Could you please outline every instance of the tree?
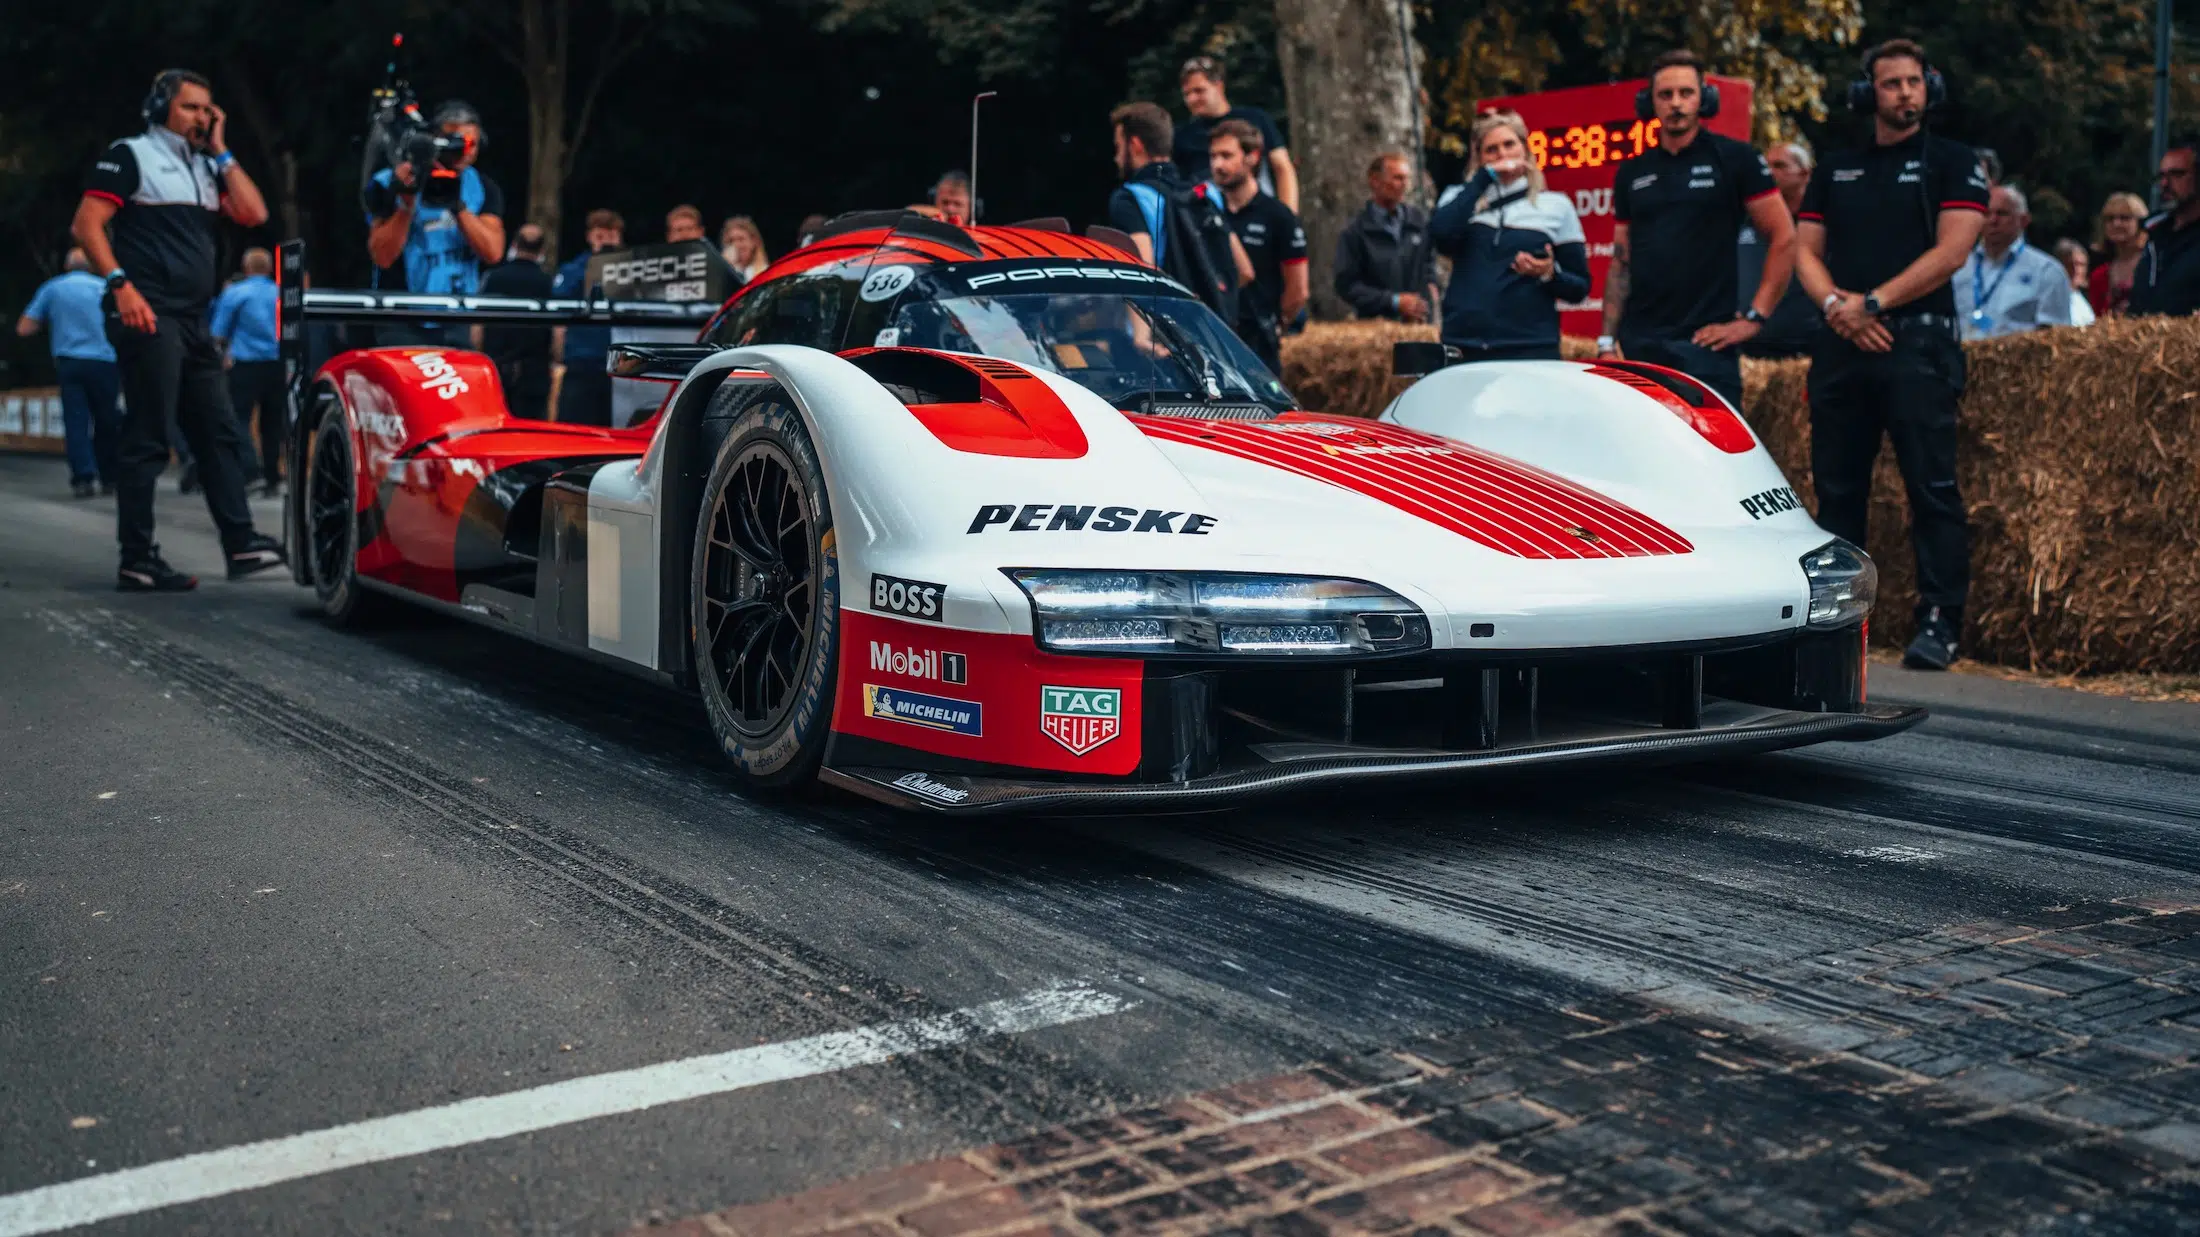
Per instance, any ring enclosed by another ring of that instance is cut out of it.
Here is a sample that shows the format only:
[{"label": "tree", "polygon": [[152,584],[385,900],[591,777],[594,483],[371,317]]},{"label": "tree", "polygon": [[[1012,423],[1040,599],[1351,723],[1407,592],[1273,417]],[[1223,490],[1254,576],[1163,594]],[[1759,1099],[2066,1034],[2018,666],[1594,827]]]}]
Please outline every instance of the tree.
[{"label": "tree", "polygon": [[1365,198],[1365,166],[1379,151],[1406,151],[1417,166],[1422,140],[1416,60],[1408,9],[1396,0],[1275,0],[1279,57],[1294,125],[1292,145],[1300,170],[1300,212],[1306,229],[1313,279],[1314,312],[1323,317],[1341,317],[1348,313],[1327,279],[1339,234]]},{"label": "tree", "polygon": [[[608,82],[652,42],[695,44],[701,25],[735,20],[746,10],[729,0],[476,0],[460,10],[464,20],[522,78],[528,119],[528,176],[525,218],[544,227],[554,251],[562,217],[562,191],[589,133]],[[577,60],[576,43],[589,51]]]}]

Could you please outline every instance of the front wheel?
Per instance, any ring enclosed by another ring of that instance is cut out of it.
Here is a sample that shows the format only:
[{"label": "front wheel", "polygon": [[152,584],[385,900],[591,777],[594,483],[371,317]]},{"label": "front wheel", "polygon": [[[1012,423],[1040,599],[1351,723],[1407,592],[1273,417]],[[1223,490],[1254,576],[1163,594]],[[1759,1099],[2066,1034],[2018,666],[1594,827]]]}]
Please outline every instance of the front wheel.
[{"label": "front wheel", "polygon": [[750,783],[766,787],[795,785],[813,779],[828,739],[836,684],[839,586],[831,508],[816,452],[798,411],[778,392],[735,390],[717,394],[707,419],[730,421],[702,493],[691,565],[690,617],[697,681],[721,748]]},{"label": "front wheel", "polygon": [[341,411],[332,411],[317,423],[307,454],[307,474],[301,487],[309,578],[323,613],[341,627],[361,624],[374,616],[382,599],[361,589],[356,569],[360,537],[360,518],[356,498],[357,475],[347,420]]}]

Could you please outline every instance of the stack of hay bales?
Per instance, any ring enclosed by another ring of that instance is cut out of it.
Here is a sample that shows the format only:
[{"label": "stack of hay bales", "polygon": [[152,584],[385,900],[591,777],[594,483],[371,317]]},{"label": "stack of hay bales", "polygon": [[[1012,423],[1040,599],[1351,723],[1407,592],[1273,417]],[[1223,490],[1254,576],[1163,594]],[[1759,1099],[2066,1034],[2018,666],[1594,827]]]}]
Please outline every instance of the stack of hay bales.
[{"label": "stack of hay bales", "polygon": [[[1973,526],[1973,589],[1965,639],[1967,655],[2057,673],[2200,672],[2200,321],[2148,319],[2026,334],[1968,346],[1969,388],[1963,403],[1957,467]],[[1372,417],[1402,388],[1388,377],[1390,343],[1402,338],[1433,338],[1433,330],[1386,323],[1322,324],[1284,343],[1285,380],[1309,408]],[[1746,415],[1800,494],[1811,500],[1806,361],[1745,362]],[[1889,450],[1879,459],[1868,549],[1881,567],[1881,602],[1873,617],[1874,640],[1897,647],[1911,636],[1915,581],[1902,485]],[[1585,354],[1585,342],[1569,340],[1569,355]]]}]

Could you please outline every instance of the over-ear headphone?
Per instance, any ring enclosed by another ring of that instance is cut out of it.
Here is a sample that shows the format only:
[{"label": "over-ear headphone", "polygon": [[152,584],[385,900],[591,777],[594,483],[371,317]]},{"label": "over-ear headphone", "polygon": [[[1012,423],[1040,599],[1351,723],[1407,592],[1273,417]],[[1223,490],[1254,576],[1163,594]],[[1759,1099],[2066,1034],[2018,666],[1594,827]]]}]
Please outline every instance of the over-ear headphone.
[{"label": "over-ear headphone", "polygon": [[[1720,109],[1721,98],[1718,86],[1699,70],[1700,92],[1699,119],[1708,120],[1716,117]],[[1636,92],[1634,104],[1635,115],[1639,120],[1648,121],[1658,119],[1651,84],[1647,83]]]},{"label": "over-ear headphone", "polygon": [[[1883,53],[1884,43],[1865,51],[1860,68],[1860,75],[1849,83],[1847,90],[1847,104],[1853,113],[1868,116],[1877,114],[1876,90],[1872,74],[1876,61],[1890,54],[1910,55],[1907,51],[1896,53]],[[1945,79],[1939,71],[1921,58],[1926,88],[1926,110],[1930,112],[1945,104],[1947,92]]]},{"label": "over-ear headphone", "polygon": [[178,89],[186,78],[187,70],[176,68],[164,69],[156,75],[141,105],[141,117],[148,126],[164,126],[167,122],[169,113]]}]

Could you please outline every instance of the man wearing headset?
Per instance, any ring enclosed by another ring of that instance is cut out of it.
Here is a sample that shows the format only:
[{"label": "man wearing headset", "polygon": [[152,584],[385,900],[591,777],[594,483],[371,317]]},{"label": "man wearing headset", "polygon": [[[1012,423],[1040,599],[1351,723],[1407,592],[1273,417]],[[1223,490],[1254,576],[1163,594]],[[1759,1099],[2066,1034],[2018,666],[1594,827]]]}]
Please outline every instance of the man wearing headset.
[{"label": "man wearing headset", "polygon": [[[377,289],[464,295],[476,293],[485,269],[502,261],[506,251],[503,196],[497,183],[474,166],[486,142],[481,119],[471,105],[456,99],[439,104],[429,123],[462,145],[456,167],[413,168],[407,161],[376,172],[361,190],[369,225],[368,249],[376,268]],[[377,337],[385,344],[445,342],[439,325],[380,330]],[[456,182],[430,187],[430,179]]]},{"label": "man wearing headset", "polygon": [[[1791,272],[1794,227],[1764,158],[1747,144],[1704,129],[1702,121],[1718,112],[1717,87],[1706,80],[1704,65],[1692,52],[1678,50],[1659,55],[1636,105],[1638,117],[1660,121],[1658,145],[1616,166],[1612,197],[1615,226],[1612,262],[1603,299],[1604,332],[1598,341],[1599,355],[1656,363],[1693,375],[1740,408],[1742,393],[1738,346],[1756,337],[1780,301]],[[1765,237],[1766,256],[1748,307],[1737,313],[1737,245],[1745,226]]]},{"label": "man wearing headset", "polygon": [[1862,149],[1829,155],[1814,172],[1798,214],[1797,276],[1824,314],[1827,327],[1814,346],[1808,383],[1817,520],[1827,531],[1863,546],[1874,465],[1882,436],[1891,438],[1907,492],[1918,581],[1917,632],[1903,659],[1911,668],[1944,669],[1957,658],[1969,577],[1967,517],[1956,480],[1957,413],[1966,373],[1950,279],[1966,262],[1982,230],[1989,189],[1976,154],[1964,145],[1926,133],[1924,115],[1945,97],[1945,85],[1916,43],[1892,39],[1865,53],[1862,77],[1849,88],[1850,109],[1873,117],[1873,141]]},{"label": "man wearing headset", "polygon": [[73,234],[108,289],[107,333],[120,365],[126,409],[119,451],[118,530],[121,558],[116,584],[124,591],[178,592],[196,587],[196,578],[167,565],[154,541],[154,485],[170,459],[168,427],[171,417],[197,460],[207,506],[221,537],[231,580],[284,563],[282,545],[254,529],[239,461],[250,456],[231,411],[221,352],[207,326],[206,311],[220,285],[218,219],[223,216],[244,227],[258,227],[269,217],[261,194],[226,146],[224,112],[213,104],[207,78],[175,68],[158,75],[141,108],[147,131],[114,143],[94,162],[73,222]]}]

